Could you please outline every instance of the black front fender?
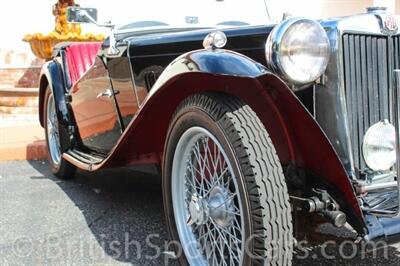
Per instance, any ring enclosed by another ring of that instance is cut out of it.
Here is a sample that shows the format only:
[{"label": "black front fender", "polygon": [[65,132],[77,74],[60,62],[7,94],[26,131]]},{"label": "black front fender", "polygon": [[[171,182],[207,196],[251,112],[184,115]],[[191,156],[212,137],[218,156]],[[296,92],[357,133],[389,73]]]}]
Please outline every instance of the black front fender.
[{"label": "black front fender", "polygon": [[218,49],[203,49],[189,52],[182,55],[177,58],[171,63],[165,69],[154,85],[150,93],[152,95],[167,82],[174,77],[182,74],[198,72],[219,75],[225,75],[241,77],[250,77],[254,78],[265,74],[269,72],[266,67],[248,57],[230,50]]}]

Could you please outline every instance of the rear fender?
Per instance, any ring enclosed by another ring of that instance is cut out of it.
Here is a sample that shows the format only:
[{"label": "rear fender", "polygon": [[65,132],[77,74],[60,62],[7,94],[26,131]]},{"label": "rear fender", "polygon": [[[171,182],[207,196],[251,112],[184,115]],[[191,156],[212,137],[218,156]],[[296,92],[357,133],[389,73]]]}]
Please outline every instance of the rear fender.
[{"label": "rear fender", "polygon": [[70,135],[71,116],[70,115],[69,110],[66,99],[66,91],[65,89],[63,75],[61,66],[54,60],[48,62],[44,64],[42,68],[40,77],[39,98],[39,118],[41,126],[44,127],[44,108],[47,108],[44,106],[45,100],[46,90],[49,89],[51,90],[54,98],[56,111],[59,123],[59,131],[61,143],[61,149],[64,151],[68,149],[71,145],[70,140],[71,140]]},{"label": "rear fender", "polygon": [[66,91],[64,85],[63,75],[61,67],[56,61],[49,61],[43,65],[40,76],[39,99],[39,114],[40,124],[44,127],[44,105],[46,90],[48,87],[52,92],[55,100],[56,106],[55,106],[59,121],[61,125],[68,127],[70,121],[69,116],[65,95]]},{"label": "rear fender", "polygon": [[136,117],[130,123],[119,142],[103,166],[113,166],[130,164],[144,159],[145,154],[154,159],[154,154],[162,154],[169,122],[180,102],[190,95],[202,92],[218,92],[236,96],[244,101],[257,113],[270,135],[282,164],[292,163],[314,174],[331,187],[335,198],[341,205],[354,228],[361,233],[365,225],[359,205],[352,186],[343,166],[331,144],[318,124],[298,99],[283,81],[271,73],[262,65],[240,54],[224,50],[199,50],[182,55],[172,62],[164,71],[153,87]]}]

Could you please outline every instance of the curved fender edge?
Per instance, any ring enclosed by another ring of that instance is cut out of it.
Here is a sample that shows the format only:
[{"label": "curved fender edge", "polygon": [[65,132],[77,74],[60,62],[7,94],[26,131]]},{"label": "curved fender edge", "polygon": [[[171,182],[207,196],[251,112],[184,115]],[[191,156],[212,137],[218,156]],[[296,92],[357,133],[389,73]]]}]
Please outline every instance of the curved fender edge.
[{"label": "curved fender edge", "polygon": [[364,216],[362,212],[354,189],[350,179],[338,155],[322,129],[318,123],[284,82],[274,75],[264,75],[257,78],[265,88],[266,88],[273,97],[275,105],[286,122],[289,126],[288,129],[292,140],[295,145],[296,157],[295,164],[300,167],[312,173],[316,182],[322,178],[329,187],[329,191],[339,203],[341,208],[344,210],[352,225],[360,234],[364,234],[366,226]]},{"label": "curved fender edge", "polygon": [[241,54],[226,50],[216,50],[199,50],[187,53],[174,60],[164,71],[152,88],[138,113],[128,126],[120,140],[107,159],[101,167],[119,166],[133,163],[143,154],[162,154],[169,122],[180,102],[185,98],[196,93],[207,92],[217,92],[236,96],[248,104],[258,115],[270,134],[282,163],[293,163],[316,176],[316,181],[322,180],[329,185],[329,190],[337,200],[348,217],[351,224],[360,233],[365,233],[365,221],[352,185],[348,176],[332,145],[316,121],[285,83],[275,75],[270,73],[264,66]]},{"label": "curved fender edge", "polygon": [[[60,127],[60,138],[65,140],[69,139],[69,134],[70,116],[65,94],[66,93],[64,85],[63,75],[61,67],[57,62],[53,60],[45,63],[42,68],[40,76],[39,99],[39,117],[40,123],[43,128],[44,124],[44,105],[45,99],[44,99],[47,87],[52,90],[54,98],[56,111]],[[65,143],[61,143],[63,151],[66,149]]]}]

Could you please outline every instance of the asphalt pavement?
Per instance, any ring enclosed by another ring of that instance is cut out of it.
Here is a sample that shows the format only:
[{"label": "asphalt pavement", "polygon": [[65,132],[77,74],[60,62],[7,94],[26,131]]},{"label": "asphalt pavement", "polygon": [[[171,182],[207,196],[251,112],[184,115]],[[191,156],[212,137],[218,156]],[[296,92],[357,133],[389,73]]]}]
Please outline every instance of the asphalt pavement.
[{"label": "asphalt pavement", "polygon": [[[119,169],[107,170],[94,174],[78,172],[73,180],[60,180],[52,176],[47,163],[40,161],[15,161],[0,163],[0,265],[162,265],[176,265],[175,261],[164,252],[171,250],[163,212],[160,177],[155,174],[139,172],[144,169]],[[350,243],[340,246],[329,246],[324,249],[303,250],[295,255],[294,265],[400,265],[400,246],[389,246],[371,254],[358,253]]]}]

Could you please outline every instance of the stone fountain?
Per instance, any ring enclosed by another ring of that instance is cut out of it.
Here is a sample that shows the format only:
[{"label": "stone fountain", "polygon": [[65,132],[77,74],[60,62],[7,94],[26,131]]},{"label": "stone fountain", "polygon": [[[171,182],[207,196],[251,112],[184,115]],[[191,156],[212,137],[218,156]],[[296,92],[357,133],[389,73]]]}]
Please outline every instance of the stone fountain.
[{"label": "stone fountain", "polygon": [[74,0],[59,0],[53,7],[53,14],[55,17],[55,29],[50,33],[46,35],[40,33],[28,34],[24,37],[23,41],[28,42],[30,45],[32,51],[36,57],[47,60],[50,60],[52,55],[53,47],[57,44],[61,42],[94,42],[103,41],[105,37],[101,34],[96,35],[91,33],[82,34],[82,30],[80,24],[67,23],[67,8],[70,6],[74,6],[76,5]]}]

